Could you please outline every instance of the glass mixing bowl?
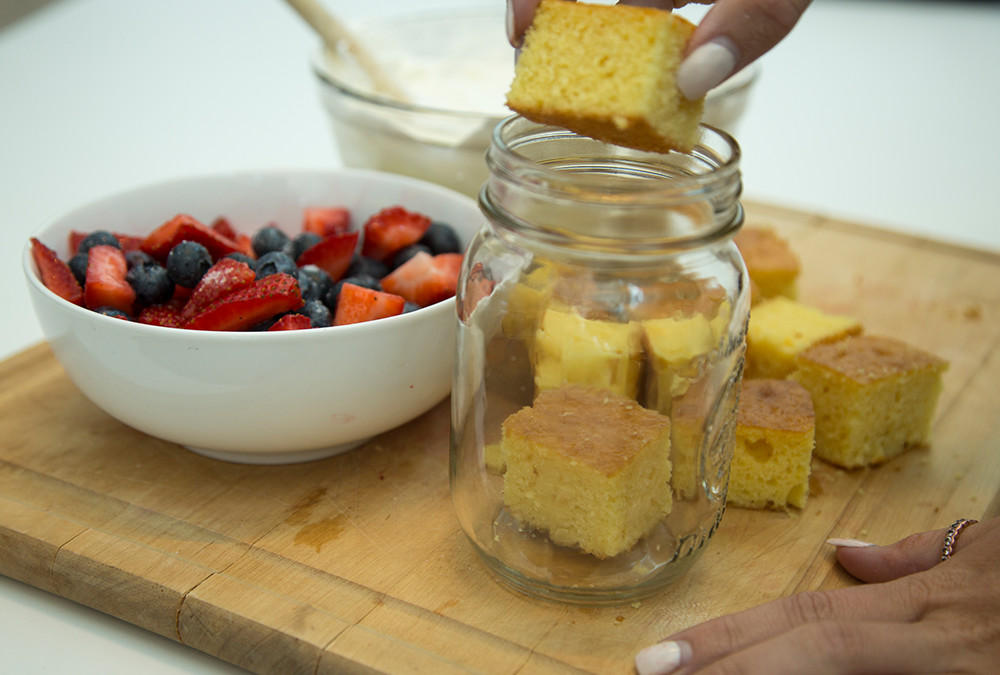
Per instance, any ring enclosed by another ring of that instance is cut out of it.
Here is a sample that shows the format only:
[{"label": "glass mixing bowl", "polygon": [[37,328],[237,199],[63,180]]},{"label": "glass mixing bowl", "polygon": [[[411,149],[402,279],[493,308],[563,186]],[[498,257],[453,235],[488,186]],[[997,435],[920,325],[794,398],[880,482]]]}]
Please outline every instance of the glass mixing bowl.
[{"label": "glass mixing bowl", "polygon": [[[352,24],[351,28],[408,98],[402,101],[375,92],[367,75],[346,55],[322,51],[314,56],[312,66],[343,164],[349,167],[369,168],[408,175],[434,182],[475,197],[488,176],[484,158],[494,127],[510,113],[504,102],[514,71],[514,53],[506,39],[503,5],[375,18]],[[733,134],[759,70],[751,66],[708,94],[703,121]]]}]

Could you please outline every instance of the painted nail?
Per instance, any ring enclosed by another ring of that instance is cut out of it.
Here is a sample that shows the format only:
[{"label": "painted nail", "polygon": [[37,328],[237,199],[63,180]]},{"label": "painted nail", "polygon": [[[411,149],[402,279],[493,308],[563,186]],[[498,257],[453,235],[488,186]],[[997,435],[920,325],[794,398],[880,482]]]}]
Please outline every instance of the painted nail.
[{"label": "painted nail", "polygon": [[638,675],[665,675],[672,672],[685,663],[690,661],[692,652],[690,644],[683,641],[669,641],[655,644],[644,649],[637,653],[635,659],[635,664]]},{"label": "painted nail", "polygon": [[830,538],[825,543],[838,547],[859,548],[876,546],[876,544],[854,539]]},{"label": "painted nail", "polygon": [[681,93],[689,100],[695,100],[700,98],[731,75],[737,61],[737,49],[734,43],[726,37],[719,37],[701,45],[685,58],[678,70],[676,80]]},{"label": "painted nail", "polygon": [[513,4],[514,0],[507,0],[506,5],[506,10],[505,21],[508,40],[512,46],[518,46],[515,37],[515,17]]}]

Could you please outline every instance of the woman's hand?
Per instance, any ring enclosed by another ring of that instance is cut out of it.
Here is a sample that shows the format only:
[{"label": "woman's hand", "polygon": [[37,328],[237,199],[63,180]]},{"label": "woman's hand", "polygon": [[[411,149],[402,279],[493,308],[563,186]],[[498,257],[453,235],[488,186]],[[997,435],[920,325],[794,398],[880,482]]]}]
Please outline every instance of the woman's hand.
[{"label": "woman's hand", "polygon": [[845,570],[869,584],[831,591],[799,593],[746,611],[712,620],[681,632],[638,653],[635,664],[640,675],[671,673],[921,673],[939,672],[996,673],[1000,659],[1000,518],[966,527],[957,538],[951,559],[940,561],[946,531],[942,529],[913,535],[890,546],[876,546],[851,540],[830,540],[837,548],[837,559]]},{"label": "woman's hand", "polygon": [[[809,4],[809,0],[692,0],[701,4],[713,4],[694,32],[687,47],[687,54],[678,72],[677,79],[679,89],[689,99],[697,99],[772,48],[789,33]],[[508,37],[512,45],[519,46],[540,0],[507,0],[507,25]],[[688,0],[622,0],[622,4],[627,4],[670,9],[688,4]]]}]

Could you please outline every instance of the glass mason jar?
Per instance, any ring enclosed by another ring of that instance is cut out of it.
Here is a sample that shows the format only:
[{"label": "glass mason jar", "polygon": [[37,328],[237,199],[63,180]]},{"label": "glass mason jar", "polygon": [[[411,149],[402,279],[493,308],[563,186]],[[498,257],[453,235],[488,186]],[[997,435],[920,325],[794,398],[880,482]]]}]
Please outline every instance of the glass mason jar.
[{"label": "glass mason jar", "polygon": [[478,199],[489,222],[470,243],[458,288],[459,322],[452,404],[451,491],[460,524],[490,569],[516,589],[546,597],[581,603],[616,603],[649,595],[681,575],[705,547],[724,511],[749,308],[748,274],[732,239],[743,219],[738,145],[727,133],[702,125],[699,144],[689,153],[654,154],[626,149],[514,116],[497,125],[486,160],[491,174]]}]

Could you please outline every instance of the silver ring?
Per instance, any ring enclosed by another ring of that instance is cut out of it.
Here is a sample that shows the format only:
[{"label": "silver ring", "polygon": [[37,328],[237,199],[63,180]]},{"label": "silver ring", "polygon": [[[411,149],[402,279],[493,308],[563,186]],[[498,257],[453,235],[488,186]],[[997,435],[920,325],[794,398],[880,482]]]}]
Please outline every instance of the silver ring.
[{"label": "silver ring", "polygon": [[968,526],[979,522],[974,519],[960,518],[951,525],[946,532],[940,558],[940,561],[944,561],[950,558],[954,551],[954,547],[959,536],[963,529]]}]

